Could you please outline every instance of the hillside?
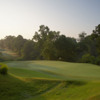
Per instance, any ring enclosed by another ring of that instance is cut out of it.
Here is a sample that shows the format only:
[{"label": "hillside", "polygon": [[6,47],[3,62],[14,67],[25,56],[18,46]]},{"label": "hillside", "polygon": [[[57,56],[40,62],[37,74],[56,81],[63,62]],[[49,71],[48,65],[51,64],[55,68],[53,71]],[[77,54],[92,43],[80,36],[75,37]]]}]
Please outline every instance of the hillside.
[{"label": "hillside", "polygon": [[0,82],[0,100],[63,100],[61,99],[66,100],[100,100],[100,81],[91,82],[77,81],[62,81],[43,79],[28,78],[24,78],[11,75],[3,76],[0,75],[0,80],[3,80],[1,81]]}]

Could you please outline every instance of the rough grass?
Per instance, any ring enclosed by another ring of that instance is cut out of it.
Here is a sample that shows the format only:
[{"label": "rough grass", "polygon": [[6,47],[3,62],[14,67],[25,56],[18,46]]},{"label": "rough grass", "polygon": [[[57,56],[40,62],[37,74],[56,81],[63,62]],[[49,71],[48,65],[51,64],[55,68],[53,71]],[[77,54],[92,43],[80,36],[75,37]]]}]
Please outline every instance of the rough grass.
[{"label": "rough grass", "polygon": [[100,96],[100,81],[93,81],[89,82],[85,81],[67,81],[69,80],[65,81],[55,80],[41,79],[27,78],[15,76],[11,75],[3,76],[0,75],[0,100],[100,100],[99,98]]},{"label": "rough grass", "polygon": [[0,100],[23,100],[31,98],[44,92],[55,86],[55,85],[59,83],[60,82],[54,81],[52,83],[51,79],[49,82],[49,80],[45,80],[37,79],[39,80],[35,79],[27,78],[16,77],[12,75],[10,75],[4,76],[0,75]]},{"label": "rough grass", "polygon": [[89,98],[88,100],[100,100],[100,94],[98,95],[96,95]]},{"label": "rough grass", "polygon": [[[75,84],[74,80],[71,84],[71,82],[66,82],[68,81],[64,82],[63,82],[58,85],[54,88],[48,92],[45,93],[40,96],[35,97],[37,98],[32,98],[28,100],[94,100],[96,99],[87,99],[92,97],[91,96],[95,95],[99,93],[100,93],[99,88],[100,90],[100,81],[99,83],[91,82],[84,83],[84,81],[82,84],[78,83],[80,84]],[[98,97],[96,100],[99,100],[100,100]]]},{"label": "rough grass", "polygon": [[100,81],[99,83],[91,82],[90,82],[83,84],[79,85],[81,84],[77,84],[77,85],[73,83],[72,85],[72,83],[68,84],[66,83],[68,82],[63,82],[50,91],[40,96],[38,96],[34,99],[34,98],[29,99],[31,100],[93,100],[97,99],[95,100],[100,100],[98,97],[91,99],[87,99],[90,98],[91,98],[91,96],[99,94],[100,93],[99,89],[100,91]]}]

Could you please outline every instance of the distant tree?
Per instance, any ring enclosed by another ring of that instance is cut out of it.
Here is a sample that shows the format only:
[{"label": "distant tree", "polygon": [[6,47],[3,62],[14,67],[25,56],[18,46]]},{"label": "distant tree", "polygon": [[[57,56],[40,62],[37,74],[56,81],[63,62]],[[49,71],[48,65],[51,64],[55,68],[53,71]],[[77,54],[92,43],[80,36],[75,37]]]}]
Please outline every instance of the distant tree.
[{"label": "distant tree", "polygon": [[83,32],[79,34],[79,41],[83,41],[85,38],[87,34],[88,33]]},{"label": "distant tree", "polygon": [[49,28],[47,26],[41,25],[39,30],[37,31],[39,32],[35,32],[35,35],[33,37],[33,41],[40,42],[38,41],[44,42],[46,40],[47,36],[49,33]]},{"label": "distant tree", "polygon": [[100,24],[94,28],[96,29],[94,31],[93,29],[93,34],[97,34],[95,35],[100,36]]},{"label": "distant tree", "polygon": [[83,54],[81,61],[81,62],[86,63],[93,63],[94,65],[95,61],[95,57],[91,55],[89,53],[84,55]]},{"label": "distant tree", "polygon": [[63,35],[61,35],[55,42],[55,46],[57,50],[57,53],[58,59],[65,61],[74,61],[76,56],[75,52],[76,48],[75,46],[76,44],[76,40],[73,38],[67,37]]},{"label": "distant tree", "polygon": [[79,35],[79,41],[76,41],[76,39],[69,37],[64,36],[66,35],[60,35],[60,32],[58,31],[54,31],[50,30],[48,26],[42,25],[40,26],[38,31],[36,32],[35,33],[32,40],[28,40],[23,38],[23,36],[19,35],[17,37],[13,36],[7,36],[3,39],[0,40],[0,48],[3,49],[9,49],[16,52],[17,53],[25,60],[38,59],[56,60],[70,61],[75,62],[77,61],[78,63],[80,60],[80,58],[83,62],[87,62],[91,63],[95,57],[95,64],[100,64],[100,30],[100,24],[97,26],[96,26],[91,35],[86,35],[85,31],[80,34]]},{"label": "distant tree", "polygon": [[51,60],[56,60],[57,59],[56,50],[54,43],[55,42],[50,41],[47,41],[44,43],[44,47],[42,51],[42,55],[44,59]]},{"label": "distant tree", "polygon": [[84,54],[88,54],[88,53],[92,55],[93,56],[97,56],[96,43],[93,39],[92,41],[91,35],[89,35],[85,37],[84,40],[83,40],[79,42],[78,41],[77,50],[78,59],[80,59]]},{"label": "distant tree", "polygon": [[[36,42],[36,49],[38,52],[39,53],[38,58],[43,59],[56,59],[51,57],[51,56],[54,56],[53,53],[52,49],[53,50],[52,46],[53,47],[54,47],[53,44],[54,40],[55,42],[56,40],[59,36],[59,32],[53,31],[50,30],[47,26],[41,25],[39,31],[34,33],[36,34],[33,36],[33,41]],[[52,52],[52,55],[50,53]]]},{"label": "distant tree", "polygon": [[13,40],[16,38],[14,36],[8,35],[10,36],[6,36],[4,40],[1,40],[1,42],[2,48],[11,49],[13,48]]},{"label": "distant tree", "polygon": [[95,31],[94,29],[93,32],[91,36],[95,43],[96,43],[96,47],[98,55],[100,55],[100,23],[99,25],[95,27]]},{"label": "distant tree", "polygon": [[28,60],[36,59],[34,57],[35,52],[34,47],[34,42],[31,40],[27,40],[27,41],[24,45],[22,49],[22,55],[23,59]]},{"label": "distant tree", "polygon": [[21,57],[21,51],[23,47],[25,42],[26,42],[26,38],[25,40],[21,35],[19,35],[15,38],[14,43],[14,49]]},{"label": "distant tree", "polygon": [[95,64],[100,62],[100,60],[98,60],[100,57],[99,58],[100,52],[100,25],[96,26],[95,30],[92,31],[94,32],[90,35],[86,36],[81,36],[85,38],[81,39],[80,43],[79,41],[78,43],[78,47],[77,52],[78,50],[77,54],[79,58],[80,59],[84,62],[95,63]]}]

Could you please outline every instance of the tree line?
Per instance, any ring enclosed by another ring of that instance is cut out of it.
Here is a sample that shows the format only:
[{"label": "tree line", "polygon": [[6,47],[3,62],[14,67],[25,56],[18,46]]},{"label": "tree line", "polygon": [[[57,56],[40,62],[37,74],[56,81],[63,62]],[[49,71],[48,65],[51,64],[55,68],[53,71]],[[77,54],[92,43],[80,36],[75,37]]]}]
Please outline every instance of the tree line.
[{"label": "tree line", "polygon": [[36,59],[43,60],[58,60],[72,62],[80,62],[87,63],[100,64],[100,24],[97,26],[96,26],[91,35],[88,35],[84,32],[83,31],[80,35],[79,33],[79,39],[71,38],[72,37],[67,37],[64,35],[60,35],[60,32],[58,31],[54,31],[50,30],[48,26],[42,25],[40,26],[38,31],[36,32],[35,33],[32,39],[26,39],[22,37],[24,36],[18,35],[17,37],[13,36],[7,36],[3,39],[0,40],[0,48],[4,49],[8,49],[13,51],[17,53],[20,57],[19,61],[20,60],[38,60]]}]

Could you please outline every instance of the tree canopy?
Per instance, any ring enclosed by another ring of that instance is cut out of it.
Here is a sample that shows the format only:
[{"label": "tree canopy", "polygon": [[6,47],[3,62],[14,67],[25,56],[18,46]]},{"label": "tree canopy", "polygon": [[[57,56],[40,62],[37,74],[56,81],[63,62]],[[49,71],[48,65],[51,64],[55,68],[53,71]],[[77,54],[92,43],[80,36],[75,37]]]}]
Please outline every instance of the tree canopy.
[{"label": "tree canopy", "polygon": [[96,26],[91,35],[87,35],[87,33],[83,32],[79,34],[79,37],[78,42],[75,38],[69,37],[64,36],[66,35],[60,35],[60,32],[58,31],[52,31],[48,26],[42,25],[40,26],[38,31],[36,32],[35,33],[32,39],[33,40],[24,39],[23,36],[19,35],[17,37],[13,36],[7,36],[3,39],[0,40],[0,48],[4,49],[8,49],[13,51],[17,53],[23,60],[33,60],[37,59],[52,60],[59,60],[73,62],[84,62],[89,63],[100,64],[100,29],[100,24],[97,26]]}]

